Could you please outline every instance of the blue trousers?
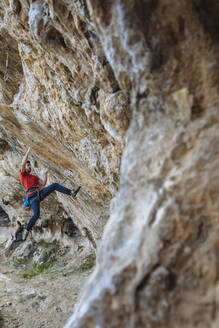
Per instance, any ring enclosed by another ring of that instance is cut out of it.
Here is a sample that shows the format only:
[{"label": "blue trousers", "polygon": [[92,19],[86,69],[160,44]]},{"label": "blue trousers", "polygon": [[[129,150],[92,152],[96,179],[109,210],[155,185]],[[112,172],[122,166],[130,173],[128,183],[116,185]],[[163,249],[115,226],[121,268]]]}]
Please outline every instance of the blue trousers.
[{"label": "blue trousers", "polygon": [[39,217],[40,215],[40,202],[44,199],[50,194],[54,191],[56,191],[60,192],[64,194],[70,195],[71,194],[71,190],[57,183],[53,183],[40,191],[39,194],[39,198],[37,197],[37,193],[35,193],[31,195],[33,197],[29,197],[29,201],[32,209],[33,211],[33,215],[28,222],[27,226],[26,227],[27,230],[30,231]]}]

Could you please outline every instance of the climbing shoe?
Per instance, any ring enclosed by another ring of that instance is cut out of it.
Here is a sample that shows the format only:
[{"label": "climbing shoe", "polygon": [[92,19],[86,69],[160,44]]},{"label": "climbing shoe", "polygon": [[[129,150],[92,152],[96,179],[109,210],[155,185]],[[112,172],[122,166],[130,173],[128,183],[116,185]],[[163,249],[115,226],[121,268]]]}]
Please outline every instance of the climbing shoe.
[{"label": "climbing shoe", "polygon": [[75,198],[81,187],[80,185],[76,190],[71,192],[72,199],[73,198]]},{"label": "climbing shoe", "polygon": [[26,229],[24,229],[22,237],[22,240],[25,241],[26,240],[29,233],[30,232]]}]

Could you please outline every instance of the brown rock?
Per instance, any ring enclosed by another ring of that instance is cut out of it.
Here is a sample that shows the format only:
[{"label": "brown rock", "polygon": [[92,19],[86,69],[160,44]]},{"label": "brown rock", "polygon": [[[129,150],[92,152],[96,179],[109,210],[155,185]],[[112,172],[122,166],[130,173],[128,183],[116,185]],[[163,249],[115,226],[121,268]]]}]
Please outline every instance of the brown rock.
[{"label": "brown rock", "polygon": [[[2,56],[0,70],[2,78],[0,86],[0,138],[13,148],[13,137],[17,136],[17,147],[15,155],[7,146],[1,150],[0,177],[0,200],[7,194],[9,205],[0,204],[9,216],[12,223],[26,215],[22,209],[22,191],[18,179],[18,173],[21,157],[29,144],[33,150],[31,160],[37,160],[36,174],[50,165],[49,182],[60,182],[67,178],[66,186],[74,190],[79,184],[83,186],[75,202],[60,195],[47,201],[42,209],[44,218],[51,224],[44,236],[49,240],[62,239],[61,222],[70,217],[83,236],[89,239],[88,247],[97,247],[97,265],[92,277],[87,284],[73,315],[66,324],[66,328],[123,327],[171,328],[192,327],[217,327],[219,321],[217,308],[218,268],[218,164],[219,133],[218,128],[218,1],[193,0],[175,1],[170,0],[118,1],[43,1],[25,2],[3,0],[0,6],[1,38]],[[96,224],[100,212],[108,212],[110,207],[110,218],[106,215],[102,224]],[[7,52],[9,80],[3,81]],[[41,233],[36,231],[34,237],[37,241]]]}]

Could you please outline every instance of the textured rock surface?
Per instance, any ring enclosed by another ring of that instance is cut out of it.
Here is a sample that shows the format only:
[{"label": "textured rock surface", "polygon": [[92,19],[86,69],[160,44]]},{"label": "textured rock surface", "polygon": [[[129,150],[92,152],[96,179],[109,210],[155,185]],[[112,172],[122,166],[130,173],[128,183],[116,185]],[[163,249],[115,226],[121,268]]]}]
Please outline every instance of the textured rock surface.
[{"label": "textured rock surface", "polygon": [[[17,1],[3,1],[0,8],[1,26],[1,74],[3,78],[8,55],[8,81],[1,80],[1,99],[0,103],[1,119],[1,142],[5,145],[1,149],[1,180],[0,197],[7,195],[10,199],[9,206],[2,205],[3,209],[7,211],[13,223],[17,217],[29,217],[21,211],[22,203],[22,190],[19,186],[17,175],[21,158],[29,144],[32,148],[32,158],[36,173],[40,174],[46,166],[50,167],[49,182],[60,182],[67,178],[66,186],[75,189],[79,184],[83,186],[77,201],[73,202],[60,195],[59,199],[63,204],[68,216],[72,217],[82,232],[84,226],[93,236],[94,240],[99,239],[103,228],[94,227],[101,211],[105,212],[109,205],[110,200],[118,188],[120,161],[122,150],[124,146],[124,137],[130,118],[128,98],[119,88],[113,72],[105,57],[99,40],[87,18],[87,10],[84,3],[79,1],[72,4],[60,1],[49,2],[39,1],[25,1],[21,2]],[[48,213],[42,213],[47,220],[52,219],[48,217],[54,204],[50,198],[48,202]],[[10,150],[13,149],[13,140],[17,137],[16,154],[11,154]],[[53,210],[53,216],[57,216],[58,208]]]},{"label": "textured rock surface", "polygon": [[120,84],[124,90],[130,90],[133,115],[132,122],[127,135],[127,145],[123,155],[121,170],[121,183],[119,192],[111,205],[111,217],[106,226],[98,256],[98,265],[84,292],[75,312],[65,327],[208,327],[217,327],[219,321],[218,314],[218,196],[218,152],[219,146],[218,123],[218,86],[217,21],[215,17],[218,7],[215,1],[211,1],[211,6],[204,1],[139,1],[131,2],[115,1],[105,4],[101,1],[89,1],[90,15],[95,23],[110,63]]},{"label": "textured rock surface", "polygon": [[[25,150],[25,144],[31,144],[34,157],[38,164],[37,172],[50,165],[50,181],[60,181],[68,176],[68,187],[83,184],[83,190],[75,203],[60,196],[54,215],[60,218],[58,206],[67,218],[73,218],[79,230],[89,238],[91,247],[95,247],[101,236],[104,224],[107,221],[98,251],[96,269],[83,291],[74,313],[66,325],[67,328],[174,327],[217,327],[219,322],[218,311],[218,203],[219,132],[218,107],[218,1],[186,0],[102,1],[98,0],[76,1],[11,1],[2,1],[0,6],[1,30],[1,72],[2,78],[7,52],[9,57],[9,80],[1,82],[1,112],[1,176],[0,197],[8,197],[9,205],[1,204],[13,223],[17,215],[23,216],[21,209],[21,191],[17,178],[20,156]],[[10,154],[14,136],[18,138],[16,154]],[[48,200],[46,220],[53,221],[47,217],[51,211],[52,202]],[[96,224],[101,211],[105,213],[100,225]],[[110,219],[107,218],[109,203],[114,195],[110,210]]]}]

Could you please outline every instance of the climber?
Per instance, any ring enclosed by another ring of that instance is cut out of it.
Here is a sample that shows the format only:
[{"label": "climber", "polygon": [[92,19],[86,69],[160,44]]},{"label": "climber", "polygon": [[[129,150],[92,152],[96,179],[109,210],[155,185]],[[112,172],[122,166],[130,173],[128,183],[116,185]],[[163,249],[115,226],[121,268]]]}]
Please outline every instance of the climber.
[{"label": "climber", "polygon": [[47,180],[48,168],[44,173],[42,180],[36,176],[31,174],[31,164],[28,160],[28,156],[30,152],[30,146],[22,160],[21,167],[19,174],[20,181],[26,191],[26,197],[33,211],[33,216],[29,220],[24,230],[23,235],[23,241],[26,239],[30,231],[39,217],[40,215],[40,202],[50,194],[54,191],[57,191],[69,195],[74,199],[79,191],[81,187],[80,185],[75,191],[71,191],[71,190],[57,183],[54,183],[46,187]]}]

